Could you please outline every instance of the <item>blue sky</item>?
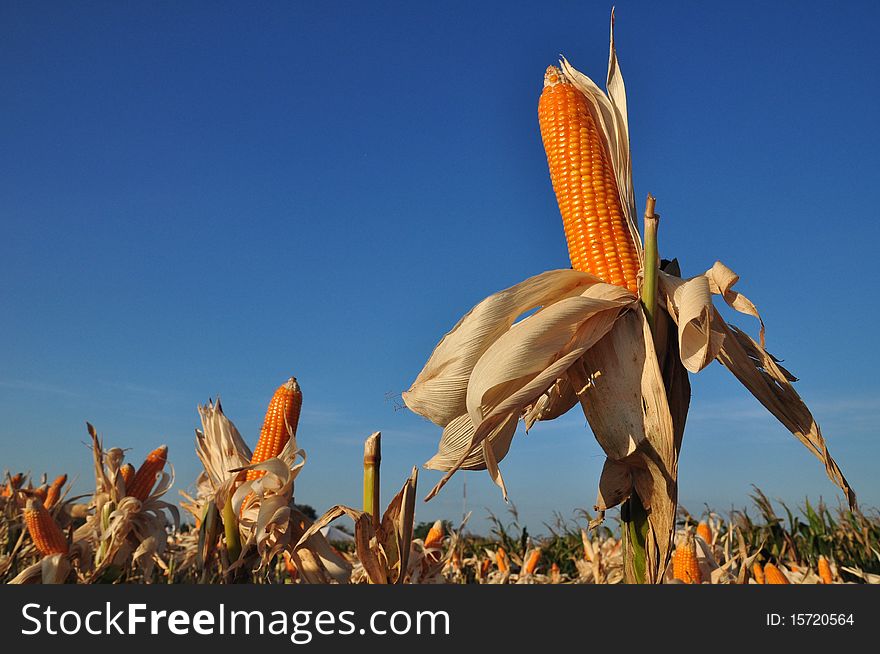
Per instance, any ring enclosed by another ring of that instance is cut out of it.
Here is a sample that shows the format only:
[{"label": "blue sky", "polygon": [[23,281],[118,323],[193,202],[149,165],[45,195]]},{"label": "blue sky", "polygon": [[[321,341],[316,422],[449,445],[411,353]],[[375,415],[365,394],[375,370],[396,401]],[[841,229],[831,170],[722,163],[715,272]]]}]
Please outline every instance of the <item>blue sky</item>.
[{"label": "blue sky", "polygon": [[[322,510],[336,503],[359,504],[361,441],[375,429],[384,432],[383,488],[386,498],[434,452],[441,430],[396,405],[441,336],[481,298],[539,272],[570,265],[537,126],[536,106],[545,67],[562,54],[600,83],[605,79],[609,3],[419,3],[45,3],[5,2],[0,14],[0,469],[79,475],[82,491],[90,479],[85,420],[95,424],[109,445],[128,447],[135,464],[158,443],[168,443],[179,488],[187,489],[200,468],[192,446],[197,404],[220,393],[227,413],[253,445],[272,390],[293,373],[305,393],[299,440],[309,459],[297,483],[297,499]],[[822,426],[831,450],[865,506],[880,506],[877,427],[880,411],[873,327],[877,321],[875,246],[880,236],[872,192],[880,179],[878,6],[874,3],[622,3],[617,4],[617,49],[628,90],[636,195],[656,194],[661,215],[661,254],[679,257],[686,275],[699,274],[719,258],[743,277],[739,288],[759,306],[768,328],[768,348],[802,379],[797,386]],[[790,503],[821,496],[835,505],[840,497],[819,464],[716,363],[697,377],[680,467],[682,503],[693,511],[744,505],[753,484]],[[579,413],[517,436],[502,466],[513,500],[531,529],[593,503],[603,456]],[[417,513],[420,521],[461,516],[463,479],[478,529],[489,509],[503,514],[504,505],[486,473],[464,473]],[[426,492],[440,474],[422,470],[420,488]]]}]

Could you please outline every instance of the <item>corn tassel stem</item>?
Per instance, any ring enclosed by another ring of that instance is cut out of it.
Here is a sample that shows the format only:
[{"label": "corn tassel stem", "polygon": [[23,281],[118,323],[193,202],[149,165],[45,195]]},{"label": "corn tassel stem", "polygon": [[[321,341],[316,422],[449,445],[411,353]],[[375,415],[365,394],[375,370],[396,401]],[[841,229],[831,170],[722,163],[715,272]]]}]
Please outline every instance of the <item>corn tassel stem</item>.
[{"label": "corn tassel stem", "polygon": [[364,498],[363,511],[371,515],[374,530],[378,531],[380,517],[379,502],[381,447],[381,432],[376,432],[366,439],[364,449],[364,459],[363,463],[364,473]]},{"label": "corn tassel stem", "polygon": [[[624,555],[631,560],[625,562],[624,568],[627,583],[645,584],[647,573],[646,542],[649,528],[647,512],[637,494],[633,491],[622,507],[621,514],[625,542]],[[641,290],[641,299],[651,332],[655,334],[655,325],[657,313],[657,295],[659,271],[659,251],[657,237],[659,217],[655,212],[656,199],[650,193],[647,197],[644,218],[644,271]]]},{"label": "corn tassel stem", "polygon": [[238,524],[238,520],[232,505],[232,498],[230,496],[224,506],[222,517],[224,527],[225,541],[227,551],[230,564],[234,563],[239,557],[241,553],[241,545]]}]

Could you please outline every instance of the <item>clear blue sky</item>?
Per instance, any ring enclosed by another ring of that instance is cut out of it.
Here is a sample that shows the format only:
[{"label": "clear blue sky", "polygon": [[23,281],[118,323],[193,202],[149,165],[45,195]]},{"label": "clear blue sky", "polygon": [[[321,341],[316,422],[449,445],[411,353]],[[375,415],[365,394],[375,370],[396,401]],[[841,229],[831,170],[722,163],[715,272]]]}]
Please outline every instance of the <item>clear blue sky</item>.
[{"label": "clear blue sky", "polygon": [[[544,69],[562,53],[601,84],[606,72],[609,3],[584,1],[526,3],[53,3],[3,2],[0,15],[0,469],[80,475],[80,490],[91,480],[84,421],[92,421],[110,444],[129,448],[135,464],[158,443],[168,443],[179,488],[187,488],[201,468],[192,446],[197,404],[221,393],[226,411],[253,445],[271,392],[292,373],[300,379],[305,397],[299,436],[309,460],[297,483],[297,500],[317,507],[359,502],[361,441],[375,429],[384,433],[383,485],[386,498],[434,452],[441,430],[388,400],[408,387],[438,340],[476,301],[540,271],[570,265],[538,131],[536,109]],[[719,258],[743,276],[740,288],[760,307],[768,327],[768,345],[802,380],[798,384],[863,505],[880,506],[878,419],[876,264],[880,54],[877,3],[659,3],[623,1],[617,4],[618,51],[628,90],[636,195],[655,194],[662,217],[661,253],[679,257],[686,275],[701,273]],[[697,377],[681,463],[681,500],[693,511],[744,505],[753,483],[792,504],[822,495],[834,505],[840,496],[818,462],[716,364]],[[573,413],[517,439],[502,466],[513,500],[532,529],[594,501],[602,454],[580,415]],[[504,505],[486,473],[464,473],[417,513],[420,520],[460,517],[463,480],[479,528],[488,508],[503,513]],[[420,492],[428,491],[440,474],[422,470]]]}]

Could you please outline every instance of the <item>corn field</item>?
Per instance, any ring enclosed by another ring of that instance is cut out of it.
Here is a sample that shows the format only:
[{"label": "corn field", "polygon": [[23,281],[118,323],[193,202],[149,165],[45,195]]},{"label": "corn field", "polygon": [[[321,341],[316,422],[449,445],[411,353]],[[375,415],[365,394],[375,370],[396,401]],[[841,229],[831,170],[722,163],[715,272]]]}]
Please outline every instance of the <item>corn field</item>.
[{"label": "corn field", "polygon": [[[521,523],[514,507],[506,518],[490,514],[491,533],[479,537],[448,521],[417,523],[410,499],[415,488],[414,474],[374,528],[371,513],[337,506],[315,522],[293,505],[292,481],[265,463],[266,448],[249,458],[261,459],[236,473],[241,478],[252,478],[236,511],[216,507],[216,494],[206,471],[198,477],[196,497],[181,492],[182,517],[177,506],[163,498],[173,489],[167,447],[157,447],[137,469],[124,462],[121,448],[104,449],[96,430],[90,426],[97,487],[91,496],[71,496],[66,474],[53,480],[6,472],[0,504],[0,580],[4,583],[156,584],[207,583],[298,584],[315,583],[538,584],[615,584],[625,581],[621,527],[608,522],[598,525],[594,515],[584,510],[573,521],[554,516],[547,535],[533,537]],[[677,515],[673,557],[663,575],[663,583],[698,584],[880,584],[880,519],[876,513],[808,502],[797,510],[771,500],[755,488],[751,507],[724,515],[709,510],[694,516],[681,507]],[[355,537],[341,542],[326,539],[320,527],[345,514],[354,519]],[[289,381],[271,401],[266,422],[289,425],[292,418],[276,405],[291,407]],[[215,435],[210,420],[234,430],[218,404],[201,407],[206,430],[198,432],[198,444]],[[247,520],[245,507],[263,502],[274,507],[270,518]],[[275,455],[291,441],[273,440]],[[261,438],[275,435],[265,426]]]}]

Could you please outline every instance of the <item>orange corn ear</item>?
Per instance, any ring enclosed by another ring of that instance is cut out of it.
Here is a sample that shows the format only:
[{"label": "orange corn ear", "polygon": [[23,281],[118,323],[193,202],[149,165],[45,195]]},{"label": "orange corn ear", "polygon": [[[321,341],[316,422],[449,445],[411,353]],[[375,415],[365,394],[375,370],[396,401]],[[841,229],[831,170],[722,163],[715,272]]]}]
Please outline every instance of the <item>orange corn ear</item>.
[{"label": "orange corn ear", "polygon": [[496,565],[500,573],[506,572],[509,568],[506,551],[501,547],[499,547],[496,552]]},{"label": "orange corn ear", "polygon": [[27,502],[24,512],[24,520],[28,531],[36,549],[44,556],[55,554],[66,554],[69,548],[67,540],[58,525],[41,502],[31,497]]},{"label": "orange corn ear", "polygon": [[557,563],[553,562],[551,566],[551,570],[550,571],[551,575],[551,579],[553,583],[559,583],[561,579],[561,572],[559,567]]},{"label": "orange corn ear", "polygon": [[823,584],[827,584],[828,585],[833,584],[833,575],[828,560],[821,554],[818,560],[818,572]]},{"label": "orange corn ear", "polygon": [[540,560],[541,556],[541,548],[536,548],[531,551],[529,556],[527,559],[523,569],[524,574],[533,574]]},{"label": "orange corn ear", "polygon": [[444,535],[444,530],[442,522],[443,521],[437,520],[432,526],[425,538],[424,545],[426,549],[437,548],[441,546]]},{"label": "orange corn ear", "polygon": [[711,529],[707,523],[702,520],[698,525],[696,531],[698,536],[702,538],[705,543],[712,545],[713,535]]},{"label": "orange corn ear", "polygon": [[146,500],[154,486],[157,480],[157,476],[163,469],[167,460],[167,446],[163,445],[154,450],[150,453],[134,475],[130,484],[126,484],[126,495],[136,498],[142,502]]},{"label": "orange corn ear", "polygon": [[4,497],[8,497],[12,496],[15,490],[19,489],[22,484],[23,480],[23,473],[18,473],[11,477],[3,491],[2,496]]},{"label": "orange corn ear", "polygon": [[50,486],[46,495],[44,506],[48,509],[53,507],[60,497],[61,491],[67,480],[67,475],[63,474],[56,478]]},{"label": "orange corn ear", "polygon": [[130,485],[135,475],[135,469],[133,465],[129,463],[125,463],[119,470],[119,473],[127,489]]},{"label": "orange corn ear", "polygon": [[42,503],[45,503],[48,493],[48,486],[44,485],[33,490],[32,494],[36,498]]},{"label": "orange corn ear", "polygon": [[764,571],[760,563],[756,562],[753,566],[752,570],[754,578],[757,584],[765,584],[765,576]]},{"label": "orange corn ear", "polygon": [[283,556],[285,568],[291,580],[294,581],[298,578],[298,569],[295,563],[288,552],[284,550]]},{"label": "orange corn ear", "polygon": [[[302,394],[299,386],[295,378],[291,378],[276,390],[269,404],[258,442],[250,462],[252,464],[260,463],[280,454],[290,437],[290,433],[296,433],[302,402]],[[265,475],[265,470],[248,470],[246,480],[257,479]],[[288,431],[288,424],[291,431]]]},{"label": "orange corn ear", "polygon": [[677,547],[673,556],[673,577],[690,584],[698,584],[702,583],[702,575],[697,560],[695,544],[692,536],[689,536],[686,541]]},{"label": "orange corn ear", "polygon": [[480,567],[480,577],[485,578],[488,573],[491,562],[487,557],[481,562]]},{"label": "orange corn ear", "polygon": [[767,563],[764,567],[765,584],[789,584],[789,581],[780,570],[779,568],[772,563]]},{"label": "orange corn ear", "polygon": [[590,106],[585,96],[568,81],[558,68],[548,67],[538,109],[540,130],[549,165],[551,179],[561,213],[571,262],[574,269],[594,274],[609,283],[625,287],[638,294],[639,255],[621,206],[617,183],[610,157],[606,151]]}]

